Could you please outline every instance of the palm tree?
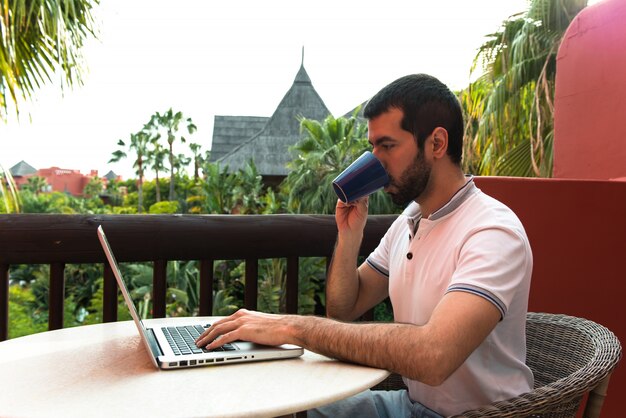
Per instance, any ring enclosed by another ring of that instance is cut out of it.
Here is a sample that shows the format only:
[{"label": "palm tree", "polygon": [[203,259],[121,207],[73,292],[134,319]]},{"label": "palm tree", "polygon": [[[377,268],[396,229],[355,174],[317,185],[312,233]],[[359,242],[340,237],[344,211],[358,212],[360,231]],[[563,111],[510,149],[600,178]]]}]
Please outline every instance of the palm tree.
[{"label": "palm tree", "polygon": [[9,170],[5,170],[0,164],[0,213],[18,213],[21,209],[21,203],[19,193],[17,192],[17,188],[13,178]]},{"label": "palm tree", "polygon": [[499,32],[489,35],[489,40],[481,46],[475,59],[474,70],[481,65],[485,73],[465,91],[460,95],[470,124],[466,151],[467,164],[477,167],[481,175],[550,176],[552,171],[553,106],[557,51],[565,31],[576,14],[586,6],[588,0],[532,0],[528,11],[513,16],[504,22]]},{"label": "palm tree", "polygon": [[232,192],[233,199],[236,203],[236,212],[242,214],[257,214],[262,208],[263,201],[262,196],[264,191],[263,188],[262,177],[258,172],[253,160],[250,160],[244,167],[239,169],[236,175],[236,185]]},{"label": "palm tree", "polygon": [[230,214],[236,206],[236,202],[233,193],[233,191],[237,185],[237,177],[235,173],[228,173],[228,167],[221,168],[219,163],[207,163],[204,169],[206,176],[205,181],[202,183],[203,193],[206,199],[203,206],[203,212],[210,214]]},{"label": "palm tree", "polygon": [[[175,177],[176,155],[174,154],[173,147],[174,142],[179,138],[181,143],[185,143],[186,141],[185,137],[181,135],[180,137],[177,136],[180,124],[185,123],[188,134],[193,134],[197,129],[196,125],[192,122],[191,118],[185,119],[181,111],[173,113],[172,107],[169,110],[162,114],[156,112],[152,117],[149,124],[153,130],[158,131],[162,127],[165,131],[165,135],[167,140],[169,153],[170,173],[170,181],[169,200],[171,201],[175,199]],[[160,132],[155,135],[160,136]]]},{"label": "palm tree", "polygon": [[156,202],[160,202],[161,200],[160,181],[159,172],[167,172],[168,170],[164,163],[165,159],[167,155],[167,151],[158,141],[158,137],[152,137],[151,140],[152,149],[148,151],[147,159],[150,169],[154,170],[155,174]]},{"label": "palm tree", "polygon": [[194,180],[197,181],[199,180],[199,171],[202,166],[209,160],[210,154],[208,150],[205,155],[206,156],[202,156],[201,151],[201,145],[194,143],[189,143],[189,147],[193,155],[192,159],[194,164]]},{"label": "palm tree", "polygon": [[[287,203],[289,210],[298,213],[312,213],[329,214],[334,213],[337,198],[331,186],[332,181],[336,176],[369,147],[366,135],[366,125],[356,117],[357,112],[354,116],[349,118],[328,116],[323,122],[302,118],[301,123],[301,130],[306,136],[291,149],[298,155],[295,159],[289,163],[290,172],[282,184],[284,194],[289,197]],[[376,193],[370,197],[370,213],[392,213],[395,209],[389,198],[385,194]]]},{"label": "palm tree", "polygon": [[0,5],[0,74],[0,119],[7,119],[9,99],[14,104],[16,113],[19,113],[19,101],[31,98],[40,87],[52,80],[53,75],[60,69],[67,85],[80,84],[83,65],[81,51],[85,41],[94,35],[94,20],[91,12],[100,0],[49,0],[44,3],[35,1],[1,0]]},{"label": "palm tree", "polygon": [[[92,10],[99,0],[48,0],[43,8],[41,2],[8,0],[0,0],[0,121],[6,121],[10,101],[14,104],[15,114],[19,114],[20,101],[30,99],[35,93],[37,89],[51,80],[56,71],[60,69],[68,86],[81,83],[82,62],[81,51],[84,41],[94,35],[94,20],[92,16]],[[8,213],[20,211],[20,202],[11,173],[0,165],[0,196],[3,210]]]},{"label": "palm tree", "polygon": [[[149,151],[148,146],[150,139],[149,135],[143,130],[130,135],[130,140],[127,149],[135,154],[135,159],[132,166],[135,167],[138,178],[137,182],[138,192],[138,211],[140,214],[143,210],[143,183],[146,161],[146,157]],[[108,162],[117,162],[127,157],[125,150],[127,146],[125,142],[120,139],[117,144],[118,146],[123,147],[112,153],[113,157]]]},{"label": "palm tree", "polygon": [[104,190],[104,184],[102,178],[98,177],[95,177],[90,179],[88,183],[84,186],[83,195],[86,199],[87,198],[97,197],[101,195]]},{"label": "palm tree", "polygon": [[174,157],[174,164],[175,172],[176,176],[181,177],[184,175],[183,170],[188,167],[192,160],[192,158],[187,156],[184,154],[180,153]]},{"label": "palm tree", "polygon": [[33,176],[28,178],[26,188],[34,193],[38,196],[41,192],[45,190],[48,185],[47,181],[44,177],[38,176]]}]

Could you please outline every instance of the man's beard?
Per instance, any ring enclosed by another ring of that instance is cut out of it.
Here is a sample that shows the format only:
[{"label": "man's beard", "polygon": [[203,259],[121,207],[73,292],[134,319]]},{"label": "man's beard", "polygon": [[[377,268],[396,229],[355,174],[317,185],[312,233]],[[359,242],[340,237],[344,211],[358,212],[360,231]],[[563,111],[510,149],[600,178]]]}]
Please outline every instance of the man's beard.
[{"label": "man's beard", "polygon": [[390,185],[395,187],[397,190],[389,193],[392,200],[396,205],[404,207],[412,201],[418,198],[425,190],[429,181],[432,169],[431,165],[426,163],[423,152],[419,152],[415,158],[413,164],[402,173],[399,180],[390,176]]}]

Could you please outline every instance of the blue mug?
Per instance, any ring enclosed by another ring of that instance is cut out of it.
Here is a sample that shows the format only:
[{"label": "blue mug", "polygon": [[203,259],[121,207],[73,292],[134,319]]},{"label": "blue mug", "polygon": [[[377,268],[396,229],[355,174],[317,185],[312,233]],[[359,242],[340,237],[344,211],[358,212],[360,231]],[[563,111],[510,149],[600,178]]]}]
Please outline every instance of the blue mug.
[{"label": "blue mug", "polygon": [[380,162],[370,151],[366,151],[356,160],[333,180],[332,184],[335,192],[340,200],[345,203],[352,202],[362,197],[367,196],[383,188],[389,184],[389,178],[386,171]]}]

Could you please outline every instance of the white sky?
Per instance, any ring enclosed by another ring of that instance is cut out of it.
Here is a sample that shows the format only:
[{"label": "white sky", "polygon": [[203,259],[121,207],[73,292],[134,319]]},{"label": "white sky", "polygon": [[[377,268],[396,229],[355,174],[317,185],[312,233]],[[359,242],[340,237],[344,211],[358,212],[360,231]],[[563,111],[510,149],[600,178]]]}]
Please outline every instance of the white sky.
[{"label": "white sky", "polygon": [[[7,169],[23,159],[36,168],[59,167],[87,172],[94,168],[103,176],[110,168],[125,178],[134,176],[130,160],[107,165],[118,140],[140,130],[154,112],[164,112],[170,107],[193,119],[199,130],[187,139],[209,150],[214,115],[270,116],[292,83],[301,63],[301,48],[305,47],[304,64],[315,88],[333,114],[338,117],[373,95],[386,84],[405,74],[423,72],[434,75],[456,90],[468,85],[470,67],[477,47],[482,44],[485,35],[496,31],[504,19],[526,8],[527,0],[384,0],[295,0],[289,1],[227,0],[106,0],[97,8],[95,14],[100,23],[100,39],[87,45],[85,56],[88,69],[83,86],[61,92],[60,82],[43,89],[33,104],[22,104],[20,120],[11,117],[6,125],[0,122],[0,164]],[[174,151],[189,153],[185,144]]]}]

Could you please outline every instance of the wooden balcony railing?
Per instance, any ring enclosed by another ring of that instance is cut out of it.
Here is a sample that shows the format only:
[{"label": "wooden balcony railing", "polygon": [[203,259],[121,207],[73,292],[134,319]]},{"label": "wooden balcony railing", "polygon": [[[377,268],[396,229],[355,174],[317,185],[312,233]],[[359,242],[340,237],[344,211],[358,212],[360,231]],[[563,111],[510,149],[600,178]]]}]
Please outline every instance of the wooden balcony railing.
[{"label": "wooden balcony railing", "polygon": [[[327,215],[65,215],[20,214],[0,216],[0,341],[7,339],[10,320],[8,313],[9,270],[12,264],[50,264],[49,311],[49,330],[63,328],[64,296],[64,265],[71,263],[103,263],[104,269],[103,321],[117,321],[117,286],[111,270],[107,263],[96,234],[97,225],[102,225],[119,262],[153,262],[153,317],[164,317],[166,310],[166,263],[171,260],[198,260],[200,264],[200,315],[210,315],[212,311],[213,265],[215,260],[245,259],[245,277],[244,306],[249,309],[257,309],[257,292],[258,260],[269,258],[287,258],[286,301],[286,313],[296,313],[298,305],[298,269],[300,257],[326,257],[330,261],[336,237],[335,216]],[[361,252],[362,256],[371,252],[396,216],[369,216]]]}]

